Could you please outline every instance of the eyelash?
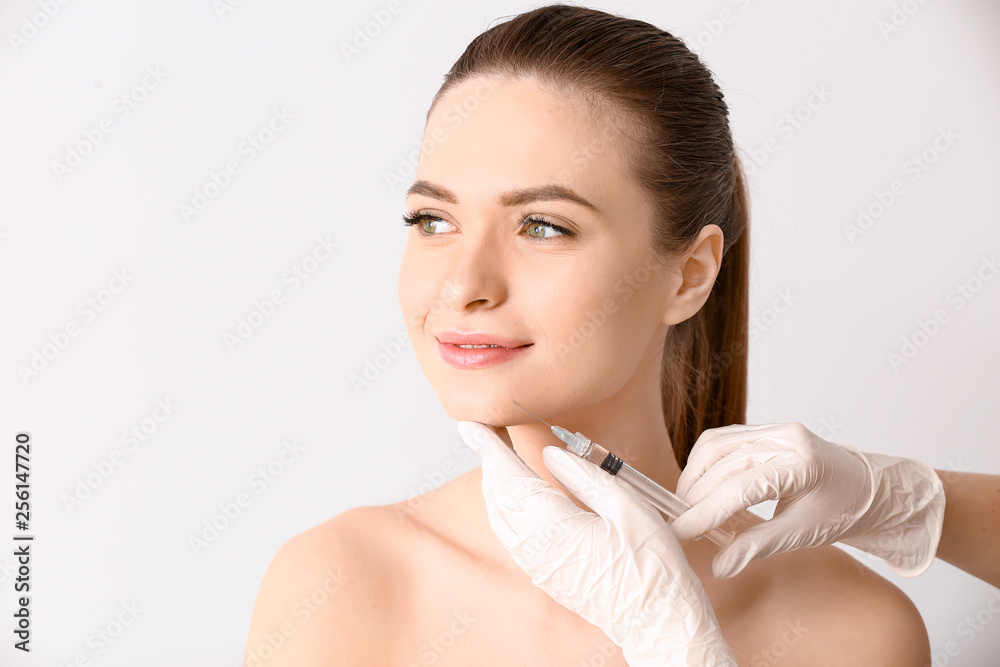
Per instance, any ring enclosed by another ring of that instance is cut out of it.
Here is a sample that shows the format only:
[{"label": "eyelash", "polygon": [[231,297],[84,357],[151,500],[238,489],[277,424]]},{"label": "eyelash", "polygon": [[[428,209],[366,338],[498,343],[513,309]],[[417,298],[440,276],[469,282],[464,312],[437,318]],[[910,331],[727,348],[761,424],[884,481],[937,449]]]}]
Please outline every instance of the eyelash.
[{"label": "eyelash", "polygon": [[[425,220],[444,220],[440,217],[420,212],[405,214],[402,216],[403,224],[408,227],[414,225],[418,225],[417,230],[420,235],[427,237],[437,235],[424,231],[422,224]],[[570,237],[575,236],[575,233],[563,227],[554,224],[544,219],[533,216],[529,216],[522,221],[521,225],[536,224],[556,230],[566,237]],[[528,237],[535,241],[548,241],[558,237],[543,238],[533,237]]]}]

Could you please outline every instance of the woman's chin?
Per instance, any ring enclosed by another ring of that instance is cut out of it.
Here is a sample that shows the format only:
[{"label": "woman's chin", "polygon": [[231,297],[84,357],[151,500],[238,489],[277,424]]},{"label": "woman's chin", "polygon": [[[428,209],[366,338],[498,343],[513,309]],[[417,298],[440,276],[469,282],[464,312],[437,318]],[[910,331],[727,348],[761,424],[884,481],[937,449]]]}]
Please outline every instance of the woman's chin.
[{"label": "woman's chin", "polygon": [[471,404],[465,401],[442,401],[443,406],[447,414],[454,420],[476,422],[491,426],[501,427],[523,423],[524,414],[516,414],[520,411],[512,402],[509,407],[494,405],[485,405],[481,403]]}]

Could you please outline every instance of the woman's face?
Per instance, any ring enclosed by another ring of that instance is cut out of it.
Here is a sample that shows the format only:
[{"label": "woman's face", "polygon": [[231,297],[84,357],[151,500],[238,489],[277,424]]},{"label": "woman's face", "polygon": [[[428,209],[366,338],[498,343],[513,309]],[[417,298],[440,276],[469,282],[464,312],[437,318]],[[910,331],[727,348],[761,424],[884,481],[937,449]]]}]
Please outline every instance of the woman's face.
[{"label": "woman's face", "polygon": [[[510,426],[534,420],[511,401],[553,418],[635,392],[659,399],[659,357],[670,300],[680,278],[660,267],[651,250],[651,209],[645,196],[618,167],[614,126],[591,116],[584,104],[572,105],[527,79],[501,85],[492,80],[474,78],[454,88],[439,100],[425,127],[423,151],[406,203],[409,214],[425,216],[410,226],[398,282],[399,299],[412,345],[421,367],[451,418]],[[446,342],[448,332],[502,336],[509,347],[464,351]]]}]

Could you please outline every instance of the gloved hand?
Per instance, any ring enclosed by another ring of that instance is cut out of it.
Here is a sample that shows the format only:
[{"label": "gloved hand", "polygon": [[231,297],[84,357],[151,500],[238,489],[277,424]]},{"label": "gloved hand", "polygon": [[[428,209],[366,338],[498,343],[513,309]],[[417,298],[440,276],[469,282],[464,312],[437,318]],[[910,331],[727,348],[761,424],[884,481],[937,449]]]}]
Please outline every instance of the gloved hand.
[{"label": "gloved hand", "polygon": [[877,454],[862,453],[851,447],[827,442],[797,422],[788,424],[734,425],[706,430],[696,442],[678,482],[677,493],[693,507],[670,525],[679,540],[690,539],[713,528],[737,512],[765,500],[779,499],[772,519],[738,533],[733,543],[714,558],[713,571],[719,579],[736,575],[750,560],[800,548],[815,547],[839,541],[884,559],[894,571],[907,577],[921,574],[934,559],[942,530],[945,498],[942,483],[931,466],[912,460]]},{"label": "gloved hand", "polygon": [[592,464],[554,446],[543,448],[543,459],[548,469],[571,493],[598,513],[581,510],[566,494],[538,477],[488,426],[475,422],[458,422],[458,429],[466,443],[482,457],[483,492],[491,528],[532,582],[564,606],[603,630],[621,649],[631,667],[695,666],[736,666],[736,661],[721,633],[716,617],[699,580],[691,569],[680,546],[658,511],[631,487]]}]

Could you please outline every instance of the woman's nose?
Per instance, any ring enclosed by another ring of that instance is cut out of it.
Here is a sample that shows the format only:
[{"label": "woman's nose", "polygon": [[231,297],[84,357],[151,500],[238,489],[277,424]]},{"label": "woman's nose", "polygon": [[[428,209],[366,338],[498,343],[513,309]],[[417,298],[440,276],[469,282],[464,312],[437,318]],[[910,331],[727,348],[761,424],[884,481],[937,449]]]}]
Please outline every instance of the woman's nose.
[{"label": "woman's nose", "polygon": [[482,235],[475,236],[469,235],[453,248],[452,263],[443,283],[441,296],[447,305],[455,311],[461,312],[473,307],[495,307],[507,297],[507,280],[504,268],[508,263],[499,244],[489,240]]}]

